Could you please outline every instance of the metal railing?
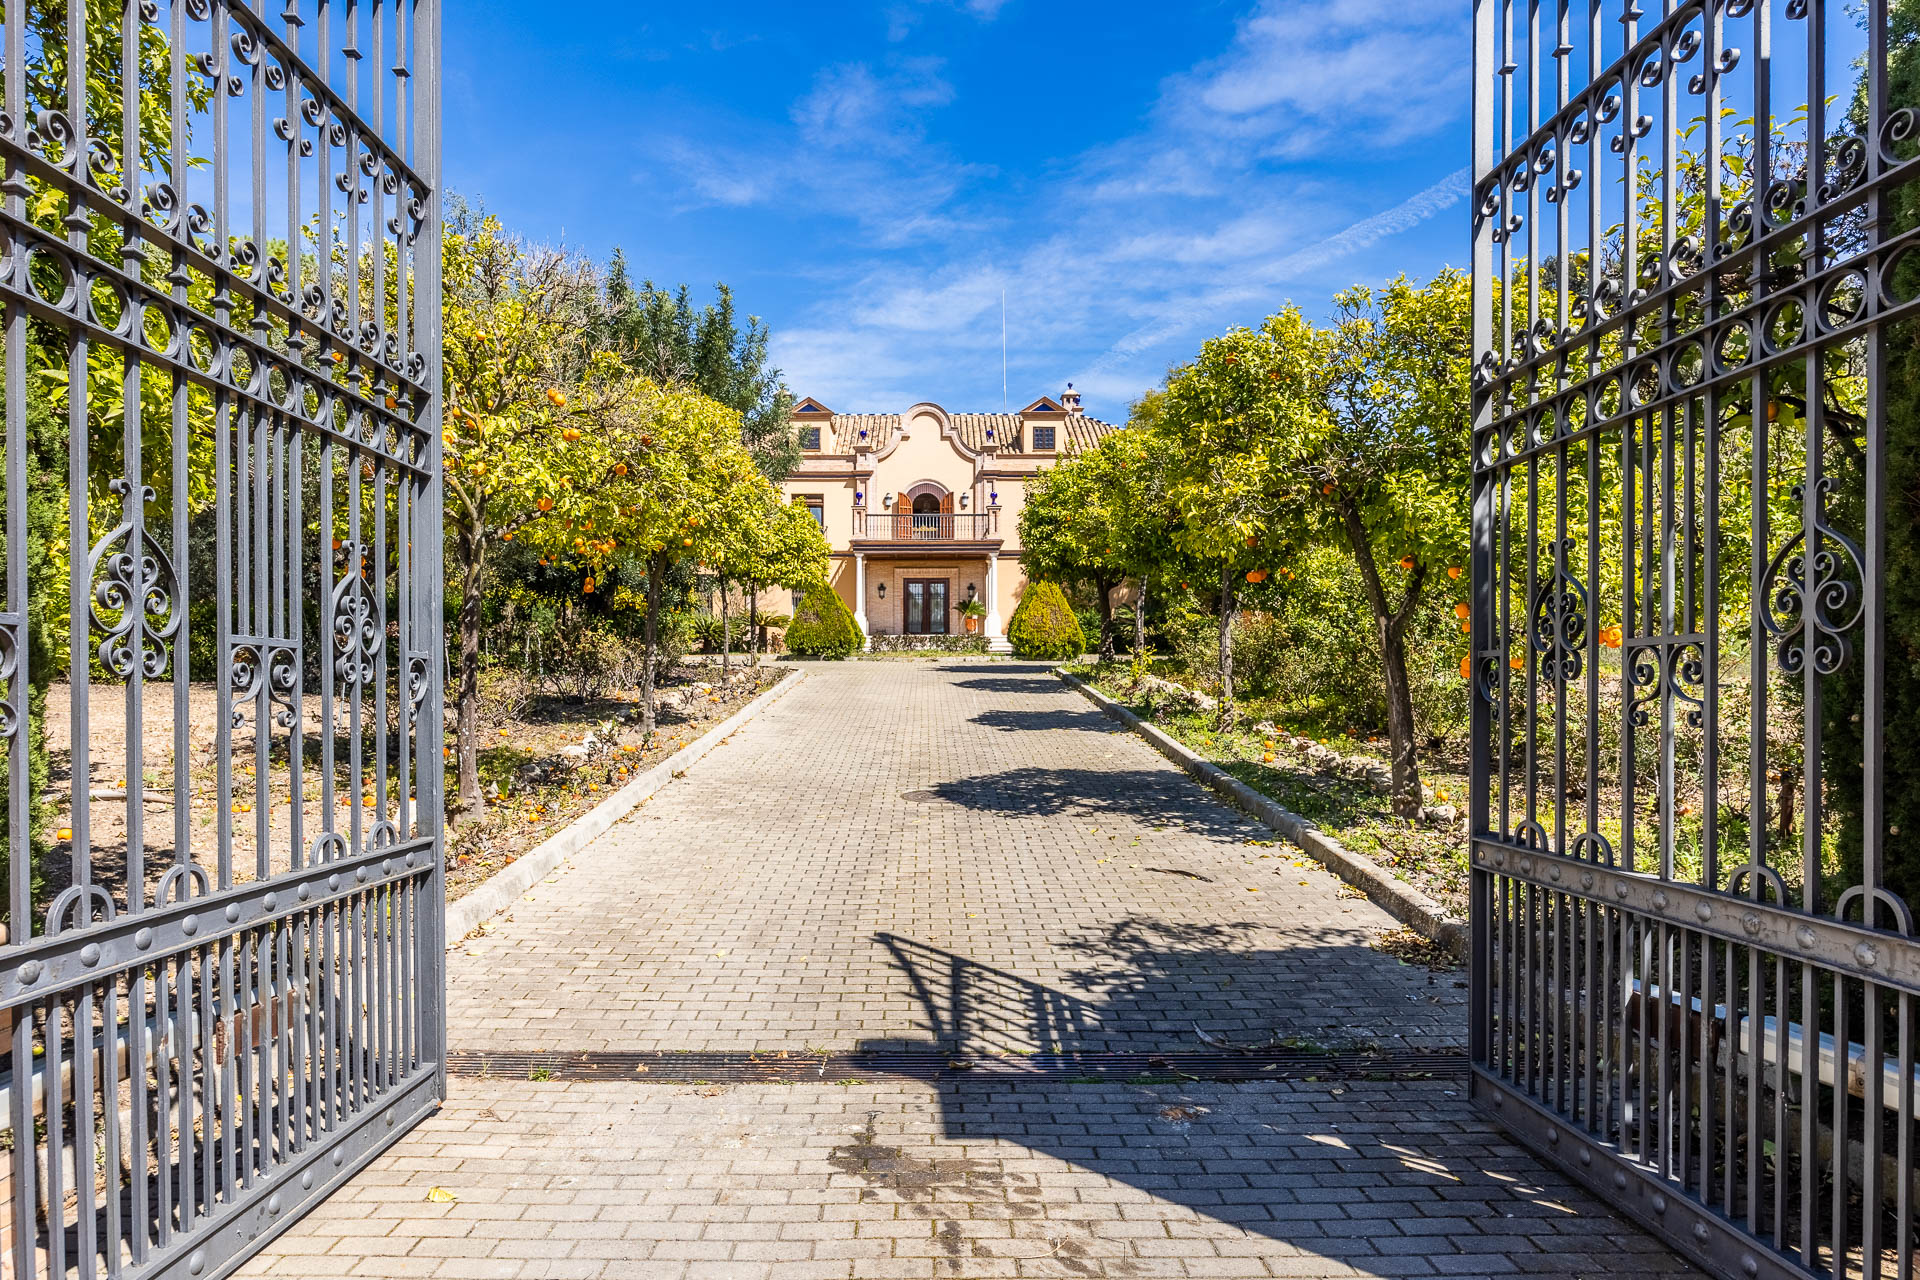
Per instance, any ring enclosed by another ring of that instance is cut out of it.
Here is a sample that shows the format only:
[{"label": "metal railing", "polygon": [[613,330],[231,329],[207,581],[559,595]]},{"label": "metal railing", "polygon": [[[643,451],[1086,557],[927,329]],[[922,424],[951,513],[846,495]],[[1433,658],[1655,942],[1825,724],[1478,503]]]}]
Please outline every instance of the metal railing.
[{"label": "metal railing", "polygon": [[856,511],[855,516],[855,536],[864,539],[910,541],[965,541],[985,539],[997,533],[997,519],[993,513],[877,513]]}]

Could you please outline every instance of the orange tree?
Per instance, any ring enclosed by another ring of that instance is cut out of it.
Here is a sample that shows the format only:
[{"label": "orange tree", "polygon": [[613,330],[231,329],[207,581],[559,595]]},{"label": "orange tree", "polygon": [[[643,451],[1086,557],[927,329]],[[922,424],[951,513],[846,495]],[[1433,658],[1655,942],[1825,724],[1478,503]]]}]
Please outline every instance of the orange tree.
[{"label": "orange tree", "polygon": [[[722,562],[734,555],[742,526],[771,490],[741,442],[740,413],[697,391],[642,382],[640,392],[624,410],[621,424],[639,443],[633,474],[617,487],[625,576],[643,575],[642,599],[633,602],[644,609],[643,730],[649,737],[656,729],[655,687],[660,647],[660,622],[666,582],[678,567]],[[591,567],[605,571],[616,556],[611,537],[600,543],[586,542]]]},{"label": "orange tree", "polygon": [[1324,403],[1318,389],[1328,342],[1292,307],[1267,319],[1258,330],[1238,328],[1205,343],[1197,360],[1176,370],[1154,406],[1154,430],[1161,435],[1166,456],[1165,499],[1175,521],[1171,535],[1176,550],[1210,566],[1218,573],[1220,717],[1223,726],[1235,720],[1231,627],[1242,582],[1264,580],[1286,546],[1297,543],[1308,483],[1302,467]]},{"label": "orange tree", "polygon": [[458,647],[456,670],[457,775],[453,813],[469,813],[480,804],[477,755],[478,677],[483,600],[489,584],[491,550],[518,537],[562,547],[575,536],[604,543],[635,500],[632,457],[643,449],[633,407],[635,384],[615,362],[595,359],[579,340],[581,318],[592,297],[593,275],[586,264],[556,252],[534,249],[503,231],[496,220],[467,218],[448,224],[443,237],[445,503]]},{"label": "orange tree", "polygon": [[1025,501],[1018,521],[1026,571],[1031,578],[1083,583],[1094,589],[1101,622],[1098,649],[1102,662],[1114,658],[1112,593],[1126,578],[1123,557],[1114,543],[1126,496],[1121,452],[1104,441],[1099,446],[1071,454],[1054,467],[1039,471],[1028,484]]},{"label": "orange tree", "polygon": [[1421,800],[1406,649],[1407,626],[1447,565],[1459,566],[1468,540],[1471,415],[1470,281],[1459,272],[1444,271],[1423,288],[1401,278],[1378,290],[1358,286],[1338,296],[1335,327],[1326,335],[1327,358],[1323,410],[1302,417],[1301,464],[1318,491],[1301,507],[1314,538],[1341,547],[1353,558],[1374,621],[1386,691],[1394,809],[1405,817],[1417,813]]}]

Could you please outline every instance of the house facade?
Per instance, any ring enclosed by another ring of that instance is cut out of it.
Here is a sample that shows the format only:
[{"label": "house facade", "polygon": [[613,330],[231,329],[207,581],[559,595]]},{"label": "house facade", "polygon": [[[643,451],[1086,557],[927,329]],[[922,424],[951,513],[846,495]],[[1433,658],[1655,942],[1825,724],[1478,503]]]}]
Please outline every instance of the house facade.
[{"label": "house facade", "polygon": [[[798,402],[792,416],[802,447],[802,461],[782,484],[790,501],[806,506],[818,518],[831,550],[830,581],[869,637],[958,635],[983,632],[992,650],[1006,651],[1005,626],[1026,584],[1018,526],[1029,478],[1073,450],[1088,447],[1116,426],[1086,416],[1071,383],[1059,397],[1042,397],[1014,414],[963,414],[926,402],[898,414],[839,414],[812,397]],[[985,617],[969,620],[962,608],[971,599],[982,603]],[[764,606],[783,612],[791,602],[772,596]]]}]

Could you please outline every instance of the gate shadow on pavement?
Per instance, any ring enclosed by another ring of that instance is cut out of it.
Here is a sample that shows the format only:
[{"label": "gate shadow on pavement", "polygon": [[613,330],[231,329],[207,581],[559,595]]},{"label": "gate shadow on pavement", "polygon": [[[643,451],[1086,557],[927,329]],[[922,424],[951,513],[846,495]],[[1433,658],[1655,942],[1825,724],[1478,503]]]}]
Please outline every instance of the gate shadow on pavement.
[{"label": "gate shadow on pavement", "polygon": [[[1510,1271],[1512,1255],[1532,1255],[1533,1272],[1565,1275],[1685,1273],[1663,1251],[1503,1138],[1467,1108],[1465,1082],[1451,1079],[1327,1079],[1225,1084],[1177,1079],[1178,1057],[1156,1078],[1094,1080],[1074,1073],[1074,1054],[1112,1047],[1128,1030],[1146,1030],[1162,1048],[1173,1030],[1202,1050],[1195,1023],[1240,1046],[1346,1047],[1285,1031],[1319,995],[1245,983],[1233,977],[1310,962],[1360,984],[1390,961],[1362,946],[1244,949],[1261,925],[1183,926],[1131,917],[1072,944],[1087,962],[1068,979],[1088,995],[1056,990],[944,949],[891,934],[876,934],[922,1004],[931,1041],[864,1041],[863,1053],[937,1048],[959,1059],[1032,1045],[1065,1059],[1029,1079],[955,1072],[938,1085],[940,1134],[966,1157],[921,1159],[876,1142],[871,1123],[834,1152],[834,1164],[867,1185],[863,1200],[884,1193],[940,1217],[942,1203],[1005,1200],[1008,1216],[1072,1217],[1043,1209],[1020,1160],[989,1156],[995,1143],[1061,1160],[1123,1188],[1084,1194],[1088,1204],[1119,1199],[1124,1219],[1164,1220],[1164,1211],[1123,1209],[1150,1196],[1275,1243],[1247,1242],[1246,1261],[1269,1254],[1332,1260],[1365,1276],[1427,1275],[1438,1256]],[[1127,1275],[1129,1234],[1102,1220],[1085,1223],[1087,1242],[1060,1274]]]},{"label": "gate shadow on pavement", "polygon": [[1455,985],[1464,975],[1409,970],[1363,943],[1353,929],[1334,926],[1303,933],[1297,926],[1286,929],[1287,946],[1261,945],[1278,931],[1260,922],[1192,925],[1133,915],[1061,942],[1081,962],[1062,976],[1070,990],[1056,989],[942,948],[888,933],[876,935],[922,1008],[927,1037],[862,1041],[863,1052],[939,1048],[953,1054],[1211,1051],[1203,1035],[1235,1044],[1344,1052],[1458,1048],[1464,1037]]}]

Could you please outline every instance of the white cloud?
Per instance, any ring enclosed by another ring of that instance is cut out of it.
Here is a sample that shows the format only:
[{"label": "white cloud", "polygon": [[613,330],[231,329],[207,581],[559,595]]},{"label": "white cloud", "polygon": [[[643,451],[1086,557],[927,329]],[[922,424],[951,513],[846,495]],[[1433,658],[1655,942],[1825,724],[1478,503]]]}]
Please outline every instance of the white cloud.
[{"label": "white cloud", "polygon": [[[1158,99],[1135,132],[1063,160],[1058,178],[1031,186],[985,183],[997,170],[973,165],[928,134],[928,113],[965,108],[937,59],[850,63],[823,71],[791,107],[790,124],[733,149],[687,144],[676,162],[704,200],[730,204],[779,204],[848,220],[859,236],[837,250],[816,302],[774,329],[774,355],[795,388],[843,411],[889,411],[928,397],[968,411],[999,406],[1002,295],[1007,304],[1012,407],[1074,379],[1092,409],[1115,417],[1205,333],[1257,320],[1295,297],[1310,307],[1345,281],[1390,270],[1367,251],[1460,204],[1468,185],[1463,171],[1436,182],[1431,160],[1420,156],[1423,190],[1393,181],[1410,143],[1458,125],[1466,97],[1466,0],[1263,0],[1234,25],[1222,52],[1163,80]],[[926,0],[895,10],[910,22],[939,2],[992,19],[1004,0]]]}]

